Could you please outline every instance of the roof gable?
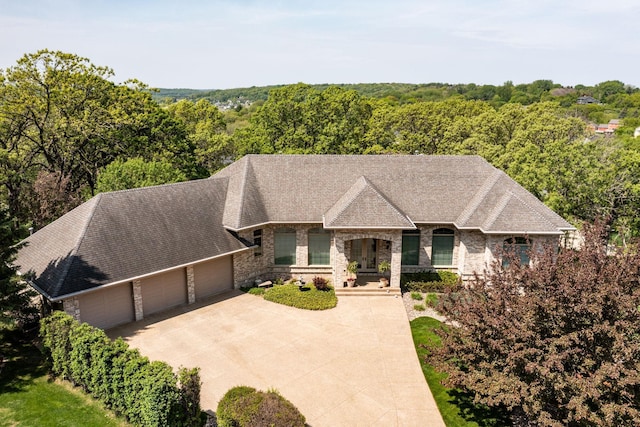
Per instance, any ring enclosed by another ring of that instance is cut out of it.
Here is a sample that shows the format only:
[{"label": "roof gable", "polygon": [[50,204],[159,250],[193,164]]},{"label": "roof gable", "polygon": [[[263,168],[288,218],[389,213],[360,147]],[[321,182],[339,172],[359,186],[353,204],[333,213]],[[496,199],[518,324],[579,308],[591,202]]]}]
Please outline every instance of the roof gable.
[{"label": "roof gable", "polygon": [[396,207],[363,176],[361,175],[349,189],[323,216],[324,228],[399,228],[404,229],[416,227],[407,216]]}]

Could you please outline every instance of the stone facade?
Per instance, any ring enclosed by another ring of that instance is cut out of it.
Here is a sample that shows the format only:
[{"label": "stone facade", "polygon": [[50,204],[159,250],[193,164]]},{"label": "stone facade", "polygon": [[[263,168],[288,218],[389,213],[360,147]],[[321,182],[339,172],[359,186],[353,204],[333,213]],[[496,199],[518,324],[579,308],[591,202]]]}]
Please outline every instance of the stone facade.
[{"label": "stone facade", "polygon": [[[284,224],[262,226],[262,249],[259,256],[255,256],[253,251],[240,252],[234,255],[234,285],[237,289],[242,286],[249,286],[257,280],[287,280],[300,277],[307,281],[318,275],[331,279],[334,286],[341,287],[348,277],[346,269],[351,253],[352,241],[369,238],[377,240],[377,254],[376,265],[385,260],[391,262],[390,279],[390,287],[400,287],[400,272],[412,272],[430,270],[450,270],[460,275],[465,279],[470,279],[475,272],[482,273],[490,266],[491,261],[498,256],[498,248],[502,247],[504,240],[513,236],[499,235],[486,235],[478,230],[459,230],[452,226],[434,225],[419,225],[420,235],[420,247],[418,265],[401,265],[402,251],[402,230],[363,230],[359,229],[331,230],[330,266],[308,266],[308,234],[311,229],[320,227],[320,224]],[[296,231],[296,264],[289,266],[274,264],[274,232],[275,228],[288,228]],[[439,228],[453,229],[454,245],[451,265],[443,266],[433,266],[431,259],[432,253],[433,231]],[[242,238],[252,241],[254,228],[239,233]],[[551,241],[556,238],[552,236],[545,236],[534,240],[542,242]]]},{"label": "stone facade", "polygon": [[186,266],[186,269],[187,288],[188,304],[192,304],[196,302],[195,284],[194,269],[193,265]]},{"label": "stone facade", "polygon": [[132,283],[132,289],[134,305],[134,313],[136,321],[142,320],[144,317],[143,303],[142,296],[141,284],[141,280],[134,280]]},{"label": "stone facade", "polygon": [[64,312],[73,317],[75,320],[80,321],[80,303],[77,297],[67,299],[63,300],[63,308]]}]

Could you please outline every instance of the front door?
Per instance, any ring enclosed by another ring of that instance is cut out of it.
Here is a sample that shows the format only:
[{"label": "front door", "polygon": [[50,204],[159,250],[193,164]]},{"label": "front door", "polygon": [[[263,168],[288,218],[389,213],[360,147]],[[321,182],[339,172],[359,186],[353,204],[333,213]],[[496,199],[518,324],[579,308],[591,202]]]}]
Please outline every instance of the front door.
[{"label": "front door", "polygon": [[377,271],[377,239],[368,238],[364,239],[352,240],[351,251],[351,255],[350,260],[354,260],[358,262],[358,267],[360,272],[373,272]]}]

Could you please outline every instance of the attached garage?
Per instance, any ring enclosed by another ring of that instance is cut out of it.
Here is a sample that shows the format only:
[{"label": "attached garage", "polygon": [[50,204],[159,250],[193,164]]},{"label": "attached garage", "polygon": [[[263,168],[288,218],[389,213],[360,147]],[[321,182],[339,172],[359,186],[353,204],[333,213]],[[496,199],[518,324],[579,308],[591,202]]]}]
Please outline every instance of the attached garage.
[{"label": "attached garage", "polygon": [[125,283],[108,287],[82,295],[78,297],[80,312],[80,320],[94,326],[105,329],[133,321],[134,319],[134,307],[131,283]]},{"label": "attached garage", "polygon": [[232,256],[226,256],[193,265],[194,271],[195,293],[196,299],[198,300],[233,289],[233,273]]},{"label": "attached garage", "polygon": [[169,308],[185,304],[187,303],[186,273],[184,267],[169,271],[142,279],[141,283],[141,287],[143,310],[144,316],[157,312],[165,310]]}]

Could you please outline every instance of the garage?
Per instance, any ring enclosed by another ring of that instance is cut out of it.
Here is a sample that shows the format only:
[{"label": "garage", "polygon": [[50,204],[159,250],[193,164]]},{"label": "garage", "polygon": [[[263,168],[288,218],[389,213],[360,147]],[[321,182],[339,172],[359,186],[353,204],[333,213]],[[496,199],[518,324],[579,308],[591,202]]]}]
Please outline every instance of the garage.
[{"label": "garage", "polygon": [[142,279],[141,283],[141,287],[143,310],[144,316],[187,303],[186,273],[184,268],[180,268]]},{"label": "garage", "polygon": [[196,299],[198,300],[233,289],[233,269],[231,256],[226,256],[193,265],[194,271],[195,293]]},{"label": "garage", "polygon": [[82,295],[78,297],[79,303],[81,321],[88,323],[93,326],[105,329],[133,321],[134,319],[134,308],[131,284],[127,282],[119,285],[107,287],[99,290]]}]

